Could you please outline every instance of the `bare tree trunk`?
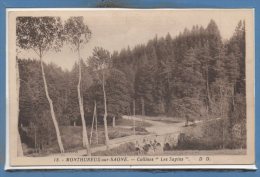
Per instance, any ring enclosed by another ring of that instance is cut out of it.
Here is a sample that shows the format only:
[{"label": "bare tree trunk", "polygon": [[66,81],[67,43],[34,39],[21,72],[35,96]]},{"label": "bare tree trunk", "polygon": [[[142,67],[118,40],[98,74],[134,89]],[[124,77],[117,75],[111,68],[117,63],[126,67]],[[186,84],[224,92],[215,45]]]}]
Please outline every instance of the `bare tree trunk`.
[{"label": "bare tree trunk", "polygon": [[91,145],[93,133],[94,125],[96,119],[95,118],[95,108],[96,110],[95,106],[97,105],[94,105],[93,116],[91,130],[89,144]]},{"label": "bare tree trunk", "polygon": [[54,125],[56,133],[58,143],[59,147],[61,153],[64,153],[64,149],[63,144],[61,138],[60,132],[57,120],[55,114],[52,100],[49,95],[47,83],[45,76],[45,75],[42,59],[42,55],[40,52],[40,59],[42,75],[44,83],[45,92],[47,99],[49,103],[51,115]]},{"label": "bare tree trunk", "polygon": [[18,109],[17,124],[17,155],[20,156],[24,156],[23,151],[21,140],[21,137],[19,131],[19,111],[20,113],[19,104],[19,100],[20,86],[20,82],[19,67],[18,62],[16,59],[16,63],[17,79],[16,77],[17,81],[16,79],[17,85],[17,101],[18,105],[17,103],[18,106],[17,111]]},{"label": "bare tree trunk", "polygon": [[[207,97],[208,103],[207,108],[207,112],[209,112],[209,111],[211,104],[211,99],[210,95],[209,82],[208,70],[208,66],[205,67],[207,67],[206,74],[206,85]],[[210,113],[206,113],[208,114]]]},{"label": "bare tree trunk", "polygon": [[[236,79],[233,85],[232,83],[232,111],[234,112],[236,111],[235,100],[235,89]],[[231,115],[229,118],[229,128],[230,130],[229,129],[231,143],[233,144],[233,120]]]},{"label": "bare tree trunk", "polygon": [[189,120],[188,116],[186,115],[185,119],[186,117],[185,126],[188,126]]},{"label": "bare tree trunk", "polygon": [[112,125],[114,128],[116,125],[115,120],[115,116],[113,116]]},{"label": "bare tree trunk", "polygon": [[224,126],[225,121],[224,123],[223,108],[223,102],[222,91],[220,87],[220,113],[222,121],[222,149],[226,148],[225,147],[224,143],[225,145],[225,131],[224,133],[225,130],[225,126],[224,128],[225,124]]},{"label": "bare tree trunk", "polygon": [[91,156],[91,151],[89,143],[88,138],[87,132],[85,119],[84,114],[83,99],[81,95],[81,81],[82,77],[81,72],[81,59],[79,51],[79,46],[78,49],[78,64],[79,74],[79,78],[77,87],[78,97],[80,112],[82,123],[82,134],[83,148],[84,146],[87,150],[87,155],[90,156]]},{"label": "bare tree trunk", "polygon": [[94,117],[94,113],[93,116],[92,122],[90,135],[89,142],[90,146],[92,143],[93,129],[95,120]]},{"label": "bare tree trunk", "polygon": [[135,127],[136,126],[135,123],[135,100],[133,100],[133,124],[134,136],[136,134]]},{"label": "bare tree trunk", "polygon": [[108,150],[109,148],[109,139],[108,135],[107,120],[107,101],[106,97],[105,84],[105,79],[104,72],[103,70],[102,77],[102,84],[104,99],[104,116],[103,121],[104,121],[105,137],[105,143]]},{"label": "bare tree trunk", "polygon": [[233,111],[235,111],[235,86],[236,80],[232,87],[232,103]]},{"label": "bare tree trunk", "polygon": [[96,144],[98,144],[98,127],[97,124],[98,124],[97,120],[98,122],[97,117],[96,104],[96,100],[94,104],[95,104],[94,110],[95,120],[96,137]]},{"label": "bare tree trunk", "polygon": [[207,103],[206,107],[207,119],[209,119],[209,107]]},{"label": "bare tree trunk", "polygon": [[143,97],[141,97],[141,101],[142,109],[142,114],[144,117],[145,113],[145,108],[144,101]]},{"label": "bare tree trunk", "polygon": [[37,149],[37,133],[36,126],[34,123],[34,147],[36,154],[38,152]]},{"label": "bare tree trunk", "polygon": [[241,147],[240,147],[242,151],[243,147],[243,120],[240,125],[240,143]]}]

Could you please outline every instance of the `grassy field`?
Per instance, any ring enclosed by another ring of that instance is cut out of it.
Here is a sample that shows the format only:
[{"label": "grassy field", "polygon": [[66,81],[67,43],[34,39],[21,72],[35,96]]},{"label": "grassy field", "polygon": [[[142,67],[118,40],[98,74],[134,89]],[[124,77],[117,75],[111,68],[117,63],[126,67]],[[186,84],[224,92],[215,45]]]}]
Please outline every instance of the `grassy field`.
[{"label": "grassy field", "polygon": [[111,150],[97,152],[92,154],[94,156],[131,156],[138,155],[138,153],[135,149],[135,144],[133,143],[126,143],[119,146],[120,147],[109,149]]},{"label": "grassy field", "polygon": [[[181,127],[181,131],[188,139],[184,142],[184,146],[179,145],[173,149],[165,151],[160,155],[238,155],[245,154],[247,150],[241,149],[222,149],[218,146],[207,147],[204,145],[211,145],[217,142],[218,138],[215,137],[216,135],[205,136],[205,126],[210,123],[215,125],[216,121],[205,121],[185,127],[183,126]],[[66,152],[75,152],[79,150],[83,149],[82,144],[82,126],[61,126],[62,141]],[[108,126],[109,139],[113,139],[130,136],[134,134],[133,127],[133,121],[126,119],[121,119],[116,122],[116,127]],[[97,152],[92,155],[137,155],[134,143],[126,143],[114,148],[107,151]],[[28,149],[25,145],[24,148],[26,151],[25,155],[36,156],[44,156],[50,154],[59,152],[58,145],[54,136],[51,144],[43,149],[40,153],[32,153],[34,149]],[[93,148],[105,145],[105,140],[104,127],[99,125],[98,130],[98,143],[97,141],[95,131],[93,131],[91,142],[91,147]],[[136,135],[146,135],[150,133],[146,131],[152,126],[151,122],[139,121],[135,120],[136,130]],[[148,120],[159,121],[168,124],[172,124],[176,123],[183,122],[183,120],[179,118],[157,117],[142,117]],[[90,136],[90,131],[91,127],[87,127],[88,133],[89,138]],[[208,131],[213,132],[212,128]]]},{"label": "grassy field", "polygon": [[135,117],[146,119],[145,120],[159,121],[165,123],[177,123],[184,122],[185,120],[184,118],[178,117],[174,117],[158,116],[153,116],[155,117],[149,116],[150,117],[146,116],[141,116],[139,115]]},{"label": "grassy field", "polygon": [[[75,152],[75,151],[83,149],[82,144],[82,127],[80,126],[61,126],[60,128],[61,132],[62,140],[65,151],[66,152]],[[59,151],[58,145],[55,137],[53,137],[52,142],[50,145],[44,147],[44,151],[43,149],[40,153],[33,153],[33,148],[29,148],[24,144],[23,143],[23,148],[25,152],[25,155],[34,156],[44,156],[53,153],[58,153]],[[132,129],[119,127],[114,127],[108,126],[109,138],[109,139],[113,139],[128,136],[135,134],[134,133]],[[91,142],[91,147],[101,146],[105,144],[105,137],[104,130],[103,126],[99,126],[101,127],[98,127],[98,143],[96,140],[96,134],[94,130],[93,132]],[[144,129],[146,128],[139,129],[141,128],[136,128],[136,134],[139,135],[145,135],[149,133]],[[90,137],[90,133],[91,127],[87,127],[88,133],[88,137]],[[122,121],[119,125],[123,125],[127,123],[126,121]],[[141,124],[139,121],[137,125]],[[149,126],[147,123],[144,125]]]},{"label": "grassy field", "polygon": [[[133,126],[134,124],[132,120],[124,119],[119,119],[116,123],[117,126]],[[135,121],[135,126],[138,127],[148,127],[153,126],[149,123],[144,121]]]},{"label": "grassy field", "polygon": [[[165,151],[161,154],[158,155],[162,155],[164,156],[170,155],[180,156],[197,155],[221,155],[246,155],[246,149],[219,149],[217,150],[177,150]],[[119,147],[111,149],[107,151],[97,152],[91,155],[96,156],[134,156],[138,155],[137,151],[135,149],[135,145],[132,143],[127,143],[125,144],[119,146]],[[141,155],[145,155],[147,154],[143,154]]]}]

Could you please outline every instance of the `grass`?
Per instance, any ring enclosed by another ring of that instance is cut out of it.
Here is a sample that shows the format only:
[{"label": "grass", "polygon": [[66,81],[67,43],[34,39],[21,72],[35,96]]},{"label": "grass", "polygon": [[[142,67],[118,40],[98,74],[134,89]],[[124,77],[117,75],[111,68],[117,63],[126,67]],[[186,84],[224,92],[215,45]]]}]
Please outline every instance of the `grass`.
[{"label": "grass", "polygon": [[[83,149],[82,144],[82,127],[80,126],[61,126],[60,128],[62,141],[64,146],[65,152],[72,152]],[[45,146],[44,150],[38,153],[33,153],[34,149],[29,147],[24,144],[23,143],[23,148],[26,153],[25,154],[25,155],[30,156],[46,156],[46,155],[59,152],[59,149],[58,144],[56,138],[53,138],[51,143],[47,146]],[[133,130],[128,128],[128,129],[120,127],[114,127],[108,126],[109,139],[113,139],[123,137],[129,136],[134,134]],[[99,126],[101,127],[98,127],[98,144],[96,141],[96,135],[95,131],[93,132],[92,139],[92,147],[101,146],[105,144],[105,135],[103,126]],[[140,129],[136,128],[136,134],[139,135],[143,135],[148,134],[146,130],[144,128]],[[88,133],[88,137],[90,137],[90,131],[91,127],[87,127]]]},{"label": "grass", "polygon": [[[67,126],[61,128],[62,139],[65,147],[65,149],[69,149],[78,147],[82,147],[82,127],[80,126],[72,127],[74,126]],[[133,131],[131,129],[127,129],[119,127],[114,127],[108,126],[108,133],[109,139],[121,138],[122,137],[133,135]],[[98,144],[104,145],[105,143],[105,137],[104,128],[102,127],[98,127],[98,140],[99,138]],[[96,146],[97,144],[96,139],[96,135],[95,130],[92,135],[92,146]],[[138,131],[135,133],[139,134],[143,134],[143,132]],[[90,131],[88,131],[88,135],[90,138]],[[89,130],[92,128],[88,127],[87,129]]]},{"label": "grass", "polygon": [[139,115],[135,117],[137,117],[142,118],[147,120],[158,121],[165,123],[177,123],[184,122],[185,120],[184,118],[178,117],[174,117],[158,116],[143,116]]},{"label": "grass", "polygon": [[178,155],[176,156],[183,155],[246,155],[246,149],[221,149],[219,150],[180,150],[168,151],[164,151],[164,154],[162,155]]},{"label": "grass", "polygon": [[182,129],[184,134],[188,136],[194,136],[199,137],[203,136],[203,127],[202,123],[197,123],[199,124],[195,124],[191,126],[183,127],[183,129]]},{"label": "grass", "polygon": [[[198,155],[246,155],[246,149],[221,149],[217,150],[181,150],[165,151],[161,154],[158,155],[166,155],[164,156],[173,155],[179,156]],[[111,150],[97,152],[91,155],[96,156],[134,156],[138,155],[138,153],[135,149],[135,147],[134,143],[126,143],[122,145],[121,145],[118,147],[110,149]],[[141,154],[144,155],[146,154]]]},{"label": "grass", "polygon": [[[83,149],[82,144],[82,126],[61,126],[60,129],[61,129],[62,141],[66,152],[74,152]],[[195,146],[193,150],[188,149],[184,151],[181,147],[176,149],[165,151],[160,155],[239,155],[247,153],[245,149],[223,149],[201,150],[197,150]],[[122,120],[117,121],[116,127],[109,126],[108,129],[110,139],[114,139],[128,136],[133,135],[133,128],[123,128],[126,126],[133,125],[131,120],[120,119]],[[206,125],[211,124],[216,124],[212,120],[209,124],[209,122],[198,123],[191,126],[182,127],[182,132],[188,137],[195,137],[196,141],[202,143],[200,139],[205,140],[205,135],[204,130]],[[99,152],[94,153],[93,155],[137,155],[134,143],[127,143],[115,148],[111,149],[107,151]],[[57,143],[56,138],[53,138],[51,145],[45,147],[45,149],[39,153],[33,153],[33,149],[25,146],[24,147],[28,153],[24,155],[33,156],[46,156],[46,155],[59,152],[58,144]],[[96,135],[94,130],[92,138],[92,143],[91,147],[103,146],[105,144],[105,140],[104,127],[100,126],[98,129],[98,136],[99,140],[97,144],[96,139]],[[137,135],[144,135],[149,134],[145,128],[152,125],[149,123],[140,121],[136,121],[136,128],[135,130]],[[152,117],[148,120],[167,122],[173,123],[181,119],[173,118],[173,119],[166,117]],[[87,127],[88,132],[88,136],[90,136],[90,131],[91,127]],[[215,137],[210,141],[216,141]],[[210,129],[211,133],[214,131]],[[196,146],[198,144],[195,142]]]},{"label": "grass", "polygon": [[[133,126],[134,124],[133,125],[133,120],[125,119],[119,119],[116,123],[117,126]],[[142,121],[137,121],[136,119],[135,124],[135,126],[138,127],[148,127],[152,126],[150,123]]]},{"label": "grass", "polygon": [[202,137],[203,135],[204,129],[205,131],[205,126],[206,126],[213,123],[219,123],[220,120],[214,120],[216,121],[211,120],[209,123],[206,119],[205,122],[193,124],[188,126],[183,126],[183,133],[185,133],[185,135],[190,136]]},{"label": "grass", "polygon": [[97,152],[92,154],[94,156],[124,156],[137,155],[137,152],[135,151],[135,147],[134,143],[127,143],[123,144],[118,147],[110,149],[111,150]]}]

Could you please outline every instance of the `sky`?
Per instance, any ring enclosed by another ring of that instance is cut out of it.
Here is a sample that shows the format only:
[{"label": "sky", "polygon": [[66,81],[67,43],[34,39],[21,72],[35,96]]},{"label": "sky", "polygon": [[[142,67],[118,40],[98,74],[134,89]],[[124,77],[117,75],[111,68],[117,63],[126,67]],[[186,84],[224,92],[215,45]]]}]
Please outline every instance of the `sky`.
[{"label": "sky", "polygon": [[[246,14],[238,10],[157,10],[82,10],[80,11],[53,11],[49,12],[43,11],[31,12],[30,15],[41,16],[45,15],[52,16],[60,16],[64,22],[69,16],[83,16],[85,21],[92,33],[92,36],[90,40],[81,50],[81,56],[85,61],[92,53],[94,46],[102,47],[111,52],[116,50],[119,51],[123,48],[127,48],[129,46],[131,48],[138,44],[145,44],[148,40],[153,39],[156,35],[159,37],[164,37],[169,32],[173,38],[186,28],[191,29],[193,25],[198,25],[206,28],[210,20],[213,19],[218,25],[223,40],[229,39],[232,35],[239,20],[244,19]],[[60,53],[56,53],[51,51],[47,53],[43,60],[48,63],[52,62],[65,69],[71,70],[77,58],[77,54],[70,50],[69,46],[64,45]],[[19,50],[18,57],[23,58],[39,58],[31,51]]]}]

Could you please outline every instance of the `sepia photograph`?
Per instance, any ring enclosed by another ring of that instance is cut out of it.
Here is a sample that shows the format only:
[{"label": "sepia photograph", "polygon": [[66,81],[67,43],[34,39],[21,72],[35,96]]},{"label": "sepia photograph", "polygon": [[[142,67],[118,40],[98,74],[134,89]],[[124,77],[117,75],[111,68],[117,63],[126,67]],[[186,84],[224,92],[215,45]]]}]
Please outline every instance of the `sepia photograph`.
[{"label": "sepia photograph", "polygon": [[79,9],[73,10],[59,9],[35,9],[27,10],[11,9],[7,12],[8,34],[7,81],[8,87],[7,146],[9,167],[60,166],[130,166],[216,165],[254,165],[254,160],[254,48],[254,11],[250,9],[185,9],[181,10],[171,9]]}]

